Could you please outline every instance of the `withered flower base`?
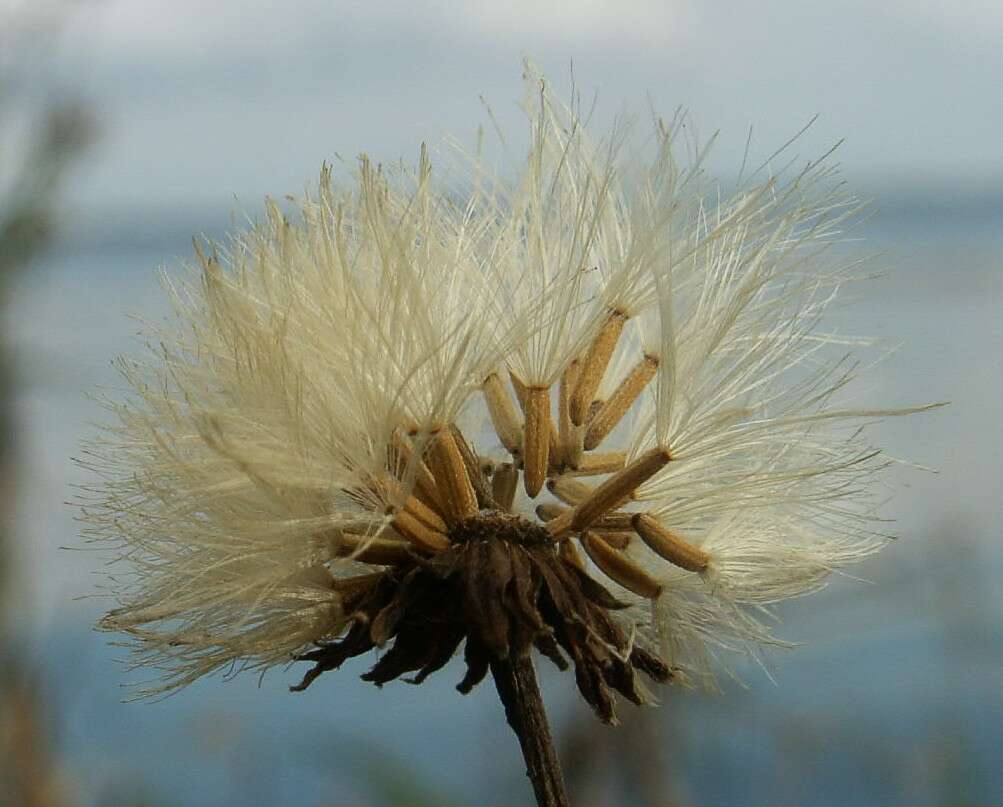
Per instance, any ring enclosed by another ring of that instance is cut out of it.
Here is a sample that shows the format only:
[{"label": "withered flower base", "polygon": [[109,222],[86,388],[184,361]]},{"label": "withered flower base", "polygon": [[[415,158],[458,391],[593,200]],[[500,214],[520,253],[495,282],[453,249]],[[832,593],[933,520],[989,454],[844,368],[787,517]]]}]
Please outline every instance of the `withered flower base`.
[{"label": "withered flower base", "polygon": [[393,645],[362,678],[378,685],[415,671],[409,682],[417,684],[445,665],[464,641],[467,672],[457,689],[465,695],[491,671],[509,723],[519,738],[540,804],[564,804],[566,798],[530,656],[533,646],[564,671],[569,667],[562,651],[572,660],[580,693],[605,723],[616,722],[612,689],[639,705],[650,699],[635,673],[640,670],[657,683],[668,682],[672,671],[661,659],[633,643],[608,613],[624,606],[564,551],[545,528],[520,517],[492,509],[461,521],[448,534],[453,546],[427,559],[418,555],[381,573],[345,581],[344,607],[352,612],[352,626],[342,638],[301,657],[316,664],[293,690],[302,691],[323,672],[338,668],[344,661],[393,641]]}]

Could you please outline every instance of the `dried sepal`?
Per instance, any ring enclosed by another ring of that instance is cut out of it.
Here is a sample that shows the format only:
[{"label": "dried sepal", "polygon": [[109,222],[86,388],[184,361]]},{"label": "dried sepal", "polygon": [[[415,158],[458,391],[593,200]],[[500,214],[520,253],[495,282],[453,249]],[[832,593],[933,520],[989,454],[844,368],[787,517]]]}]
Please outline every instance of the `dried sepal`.
[{"label": "dried sepal", "polygon": [[559,550],[546,531],[518,517],[487,513],[462,523],[451,533],[454,543],[448,550],[360,579],[358,585],[346,588],[345,607],[351,611],[346,633],[299,657],[315,664],[295,690],[305,689],[324,671],[336,669],[346,660],[375,648],[388,647],[373,668],[361,677],[378,685],[413,672],[412,682],[419,683],[446,664],[464,641],[467,672],[457,689],[466,693],[483,678],[493,660],[503,660],[535,648],[564,670],[570,658],[581,694],[604,722],[615,722],[614,691],[639,705],[651,699],[635,675],[638,670],[659,684],[671,679],[671,669],[652,654],[638,648],[611,614],[627,606],[584,571],[583,565]]}]

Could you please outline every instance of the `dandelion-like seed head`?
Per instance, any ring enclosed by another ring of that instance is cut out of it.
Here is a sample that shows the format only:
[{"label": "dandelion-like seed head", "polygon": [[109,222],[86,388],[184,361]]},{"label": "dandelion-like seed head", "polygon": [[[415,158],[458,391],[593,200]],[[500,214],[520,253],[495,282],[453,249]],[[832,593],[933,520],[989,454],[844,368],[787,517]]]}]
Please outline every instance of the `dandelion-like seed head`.
[{"label": "dandelion-like seed head", "polygon": [[296,659],[313,663],[297,688],[375,647],[383,652],[365,678],[379,684],[410,674],[418,683],[464,649],[466,692],[497,663],[537,650],[563,668],[573,665],[579,690],[603,720],[614,721],[614,691],[639,704],[651,699],[643,680],[711,685],[734,651],[759,658],[763,647],[780,643],[768,630],[769,605],[822,588],[829,574],[878,550],[886,541],[875,523],[875,482],[892,461],[868,443],[866,425],[889,412],[853,404],[856,341],[829,329],[825,312],[855,269],[833,246],[857,207],[825,160],[771,173],[767,162],[726,195],[703,175],[703,150],[686,137],[685,116],[656,124],[646,160],[625,161],[626,131],[593,142],[579,113],[555,100],[536,75],[529,75],[530,148],[516,181],[501,179],[476,155],[463,162],[469,180],[460,193],[440,185],[424,148],[416,167],[379,167],[363,158],[351,182],[337,182],[325,167],[316,192],[295,201],[293,213],[270,202],[263,220],[221,245],[198,244],[190,272],[164,281],[175,303],[177,324],[149,332],[147,359],[118,363],[132,397],[107,403],[114,421],[88,448],[84,459],[102,478],[84,493],[86,530],[121,561],[111,589],[118,602],[101,626],[132,637],[138,661],[164,674],[146,692],[175,689],[213,671],[261,670]]}]

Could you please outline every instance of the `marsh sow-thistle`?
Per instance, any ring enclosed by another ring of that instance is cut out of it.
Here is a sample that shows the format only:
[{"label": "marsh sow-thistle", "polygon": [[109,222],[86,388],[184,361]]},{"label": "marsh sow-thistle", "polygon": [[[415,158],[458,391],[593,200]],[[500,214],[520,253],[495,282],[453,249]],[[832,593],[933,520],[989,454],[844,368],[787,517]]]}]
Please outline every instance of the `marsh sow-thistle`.
[{"label": "marsh sow-thistle", "polygon": [[620,159],[628,141],[622,128],[601,142],[588,139],[581,118],[530,76],[530,150],[515,181],[498,178],[477,155],[461,159],[462,181],[439,183],[424,149],[416,167],[380,168],[363,159],[351,182],[336,182],[325,167],[317,190],[297,200],[291,214],[270,202],[264,220],[221,245],[196,244],[197,264],[185,278],[168,280],[179,324],[149,335],[150,359],[118,364],[134,395],[109,405],[116,420],[85,454],[103,480],[90,490],[84,513],[91,536],[114,547],[122,569],[111,586],[118,603],[101,625],[132,637],[139,661],[164,674],[145,693],[176,689],[210,673],[310,662],[297,691],[353,656],[383,651],[363,678],[380,685],[403,676],[418,684],[462,649],[466,672],[458,688],[465,693],[491,672],[521,743],[540,803],[565,803],[530,660],[534,648],[562,669],[572,667],[580,693],[604,722],[615,722],[614,692],[639,705],[650,700],[650,682],[710,685],[733,651],[759,657],[763,647],[780,643],[768,632],[769,604],[821,588],[829,573],[882,547],[871,496],[889,460],[866,441],[865,425],[883,414],[843,402],[857,374],[854,343],[825,324],[826,309],[855,269],[833,246],[856,207],[825,160],[774,172],[765,164],[728,195],[707,180],[684,117],[656,124],[644,158]]}]

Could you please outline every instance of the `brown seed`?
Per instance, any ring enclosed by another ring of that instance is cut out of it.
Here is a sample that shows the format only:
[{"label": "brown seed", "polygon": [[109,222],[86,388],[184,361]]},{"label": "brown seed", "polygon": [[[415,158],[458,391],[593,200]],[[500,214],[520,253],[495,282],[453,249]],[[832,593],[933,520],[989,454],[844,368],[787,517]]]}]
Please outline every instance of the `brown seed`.
[{"label": "brown seed", "polygon": [[404,509],[428,527],[433,530],[444,533],[448,530],[445,522],[437,513],[427,506],[419,499],[415,496],[409,496],[404,505]]},{"label": "brown seed", "polygon": [[573,424],[580,426],[586,422],[590,406],[607,368],[609,362],[614,352],[628,317],[620,311],[612,310],[608,315],[581,362],[578,383],[570,401],[570,414]]},{"label": "brown seed", "polygon": [[525,411],[526,404],[528,396],[528,387],[514,371],[509,370],[509,378],[516,396],[521,408]]},{"label": "brown seed", "polygon": [[572,422],[570,412],[571,399],[573,392],[577,385],[579,374],[579,364],[578,360],[573,360],[562,374],[559,386],[558,425],[558,452],[561,463],[573,466],[577,465],[581,458],[582,450],[582,430]]},{"label": "brown seed", "polygon": [[450,429],[455,443],[464,462],[468,477],[475,492],[478,509],[491,508],[495,506],[483,469],[484,464],[474,452],[458,427],[452,425]]},{"label": "brown seed", "polygon": [[450,429],[441,429],[433,436],[428,454],[428,464],[435,478],[444,510],[443,516],[450,526],[478,513],[478,507],[476,493],[468,476],[465,463]]},{"label": "brown seed", "polygon": [[345,533],[337,543],[337,552],[340,557],[349,557],[359,562],[368,563],[376,565],[397,565],[414,562],[414,545],[407,542],[382,538],[377,538]]},{"label": "brown seed", "polygon": [[551,419],[549,389],[541,387],[530,387],[527,391],[525,411],[526,417],[524,432],[524,483],[527,494],[532,498],[540,492],[546,479],[550,447],[550,429],[552,425]]},{"label": "brown seed", "polygon": [[629,499],[638,486],[649,479],[670,461],[669,451],[657,448],[649,451],[627,466],[607,479],[594,489],[590,496],[575,508],[571,525],[572,531],[580,531],[590,526],[607,512],[616,508]]},{"label": "brown seed", "polygon": [[[549,403],[548,405],[548,438],[549,442],[548,455],[548,469],[556,466],[559,460],[557,428],[549,414]],[[530,388],[510,369],[509,376],[523,413],[526,417]],[[520,453],[512,455],[517,459],[521,458],[523,448],[520,444]],[[524,461],[520,467],[525,468]]]},{"label": "brown seed", "polygon": [[556,517],[546,522],[544,526],[551,534],[555,540],[563,540],[572,532],[571,525],[575,510],[569,509]]},{"label": "brown seed", "polygon": [[444,534],[429,528],[406,510],[401,510],[393,516],[391,523],[397,532],[420,548],[434,552],[444,550],[450,546],[450,542]]},{"label": "brown seed", "polygon": [[540,520],[545,522],[553,520],[569,510],[569,508],[553,503],[541,503],[535,509],[536,515]]},{"label": "brown seed", "polygon": [[591,494],[592,487],[566,475],[562,475],[547,480],[548,491],[565,504],[572,506],[577,505]]},{"label": "brown seed", "polygon": [[548,420],[548,442],[549,446],[548,453],[548,474],[559,472],[561,465],[561,459],[559,451],[558,435],[556,426],[552,418]]},{"label": "brown seed", "polygon": [[599,538],[615,549],[620,550],[626,549],[630,544],[634,537],[634,533],[616,530],[608,530],[600,528],[593,528],[588,532],[592,535]]},{"label": "brown seed", "polygon": [[519,470],[511,463],[501,463],[492,477],[492,496],[496,503],[505,510],[511,512],[519,479]]},{"label": "brown seed", "polygon": [[482,384],[482,391],[484,395],[492,423],[501,443],[510,454],[521,455],[523,439],[522,432],[523,428],[521,420],[508,391],[500,378],[496,373],[491,373]]},{"label": "brown seed", "polygon": [[406,500],[407,494],[400,481],[386,471],[370,475],[363,487],[369,493],[345,491],[357,502],[368,509],[374,509],[376,499],[385,505],[385,512],[391,512]]},{"label": "brown seed", "polygon": [[633,524],[632,519],[635,513],[629,512],[608,512],[595,521],[595,526],[600,529],[632,533],[633,531]]},{"label": "brown seed", "polygon": [[558,547],[558,553],[563,559],[572,564],[582,571],[586,571],[586,567],[582,558],[575,545],[575,541],[570,540],[561,541]]},{"label": "brown seed", "polygon": [[563,475],[571,477],[591,476],[612,473],[623,469],[626,463],[626,452],[596,452],[583,454],[577,466],[565,470]]},{"label": "brown seed", "polygon": [[651,550],[666,560],[684,569],[698,573],[706,570],[711,558],[707,553],[686,541],[665,527],[649,514],[635,514],[632,520],[633,528]]},{"label": "brown seed", "polygon": [[591,559],[607,577],[644,598],[653,599],[660,595],[662,588],[660,584],[623,553],[615,549],[604,541],[587,532],[582,535],[582,544]]},{"label": "brown seed", "polygon": [[584,449],[589,450],[595,449],[621,420],[656,373],[658,368],[658,358],[647,354],[627,375],[607,401],[603,403],[591,419],[584,440]]},{"label": "brown seed", "polygon": [[367,534],[381,526],[383,522],[383,517],[375,515],[368,518],[339,519],[335,520],[333,518],[330,528],[326,532],[332,536],[332,540],[336,539],[339,533],[352,534]]},{"label": "brown seed", "polygon": [[[442,512],[442,505],[439,498],[435,480],[424,461],[415,462],[414,495],[441,516]],[[391,464],[396,476],[402,479],[406,469],[412,461],[413,447],[408,437],[399,431],[395,431],[391,449],[392,455]]]}]

